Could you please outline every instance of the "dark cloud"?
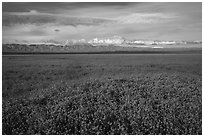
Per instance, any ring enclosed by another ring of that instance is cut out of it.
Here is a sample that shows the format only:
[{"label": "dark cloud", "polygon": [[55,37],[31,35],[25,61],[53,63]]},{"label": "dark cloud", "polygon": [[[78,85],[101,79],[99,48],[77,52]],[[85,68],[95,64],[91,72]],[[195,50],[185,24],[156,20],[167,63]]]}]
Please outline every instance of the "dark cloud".
[{"label": "dark cloud", "polygon": [[63,9],[67,7],[68,3],[59,2],[61,3],[55,2],[3,2],[2,5],[2,11],[5,12],[28,12],[33,9],[43,12],[47,11],[47,12],[51,13],[49,12],[55,11],[55,9],[63,8],[61,9]]},{"label": "dark cloud", "polygon": [[58,29],[53,30],[56,32],[57,32],[61,31]]},{"label": "dark cloud", "polygon": [[2,22],[3,26],[9,26],[19,24],[32,24],[39,25],[50,24],[67,25],[75,26],[75,27],[79,25],[99,25],[106,22],[112,22],[112,20],[99,18],[78,17],[71,17],[63,16],[52,14],[34,13],[35,14],[31,13],[27,12],[29,13],[14,14],[10,13],[3,13]]},{"label": "dark cloud", "polygon": [[33,9],[37,10],[41,12],[52,13],[56,13],[59,9],[63,9],[70,10],[84,8],[101,7],[108,7],[123,8],[128,6],[137,5],[141,3],[121,2],[3,2],[2,5],[2,11],[5,12],[28,12]]},{"label": "dark cloud", "polygon": [[5,26],[10,26],[18,24],[36,24],[38,25],[46,23],[52,23],[56,22],[56,18],[52,17],[54,16],[46,15],[17,15],[7,14],[3,14],[2,21],[2,25]]},{"label": "dark cloud", "polygon": [[75,3],[69,3],[66,5],[70,8],[82,8],[97,7],[119,7],[121,8],[129,6],[141,4],[139,2],[135,3],[129,2],[77,2]]}]

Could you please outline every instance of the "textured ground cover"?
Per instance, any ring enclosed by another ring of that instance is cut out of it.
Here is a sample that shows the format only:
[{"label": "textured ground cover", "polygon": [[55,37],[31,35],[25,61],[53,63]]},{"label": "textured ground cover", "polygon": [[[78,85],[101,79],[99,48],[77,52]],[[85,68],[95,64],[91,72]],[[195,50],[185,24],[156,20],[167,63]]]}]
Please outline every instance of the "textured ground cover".
[{"label": "textured ground cover", "polygon": [[75,56],[73,55],[60,55],[56,56],[39,56],[15,57],[11,56],[7,57],[3,57],[3,93],[2,120],[3,134],[202,134],[202,68],[201,55],[141,55],[137,56],[131,55],[86,55]]}]

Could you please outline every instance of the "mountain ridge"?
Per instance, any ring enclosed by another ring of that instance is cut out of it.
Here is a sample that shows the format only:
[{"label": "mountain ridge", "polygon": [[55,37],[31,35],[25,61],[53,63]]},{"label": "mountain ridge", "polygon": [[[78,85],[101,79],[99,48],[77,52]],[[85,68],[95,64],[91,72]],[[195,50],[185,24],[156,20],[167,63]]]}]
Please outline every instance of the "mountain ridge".
[{"label": "mountain ridge", "polygon": [[104,44],[104,46],[110,44],[122,45],[126,44],[133,45],[167,45],[184,44],[202,44],[202,41],[198,40],[194,40],[190,41],[184,40],[177,41],[173,40],[160,40],[136,39],[130,40],[125,38],[118,35],[115,35],[111,37],[98,38],[96,37],[92,39],[88,40],[84,39],[84,38],[77,40],[74,39],[70,40],[61,41],[53,40],[44,40],[37,42],[29,42],[25,40],[12,42],[8,43],[3,43],[6,44],[25,44],[29,45],[34,44],[38,45],[42,44],[53,45],[71,45],[84,43],[88,43],[93,45],[94,46],[99,46],[96,44]]},{"label": "mountain ridge", "polygon": [[142,50],[158,49],[169,48],[193,48],[202,47],[202,41],[172,41],[152,40],[136,40],[138,39],[133,40],[129,40],[123,37],[115,35],[115,36],[103,38],[96,38],[89,40],[82,39],[78,40],[66,40],[65,42],[61,41],[61,42],[55,40],[51,40],[43,41],[36,43],[30,43],[26,41],[24,41],[21,43],[11,43],[3,44],[2,48],[3,52],[80,52],[111,51],[121,51]]}]

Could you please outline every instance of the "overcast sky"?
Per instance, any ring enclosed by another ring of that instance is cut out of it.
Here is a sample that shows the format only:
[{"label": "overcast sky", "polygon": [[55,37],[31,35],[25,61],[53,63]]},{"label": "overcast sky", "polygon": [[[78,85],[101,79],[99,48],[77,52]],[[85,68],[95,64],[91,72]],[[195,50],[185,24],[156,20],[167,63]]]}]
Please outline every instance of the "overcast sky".
[{"label": "overcast sky", "polygon": [[117,35],[130,39],[139,39],[162,40],[202,40],[202,3],[135,3],[60,3],[7,3],[3,2],[3,20],[2,24],[3,38],[3,42],[6,42],[18,40],[19,41],[24,40],[34,42],[45,40],[49,40],[64,41],[68,39],[91,39],[97,37],[102,38]]}]

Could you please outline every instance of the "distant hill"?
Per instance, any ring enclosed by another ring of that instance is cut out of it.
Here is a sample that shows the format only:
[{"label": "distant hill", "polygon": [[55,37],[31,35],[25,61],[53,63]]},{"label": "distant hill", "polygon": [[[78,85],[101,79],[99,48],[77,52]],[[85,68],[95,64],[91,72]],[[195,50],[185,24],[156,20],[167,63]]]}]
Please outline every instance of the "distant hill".
[{"label": "distant hill", "polygon": [[64,53],[64,52],[68,53],[73,52],[92,52],[113,51],[141,51],[145,50],[146,51],[151,50],[149,51],[156,50],[166,50],[171,49],[171,50],[175,48],[178,49],[201,48],[202,46],[202,42],[200,41],[162,41],[154,40],[156,41],[150,40],[128,40],[122,37],[118,36],[112,36],[114,37],[104,38],[95,38],[92,40],[86,41],[88,40],[83,39],[79,40],[67,40],[63,45],[63,42],[58,42],[54,40],[45,41],[38,43],[29,43],[25,41],[23,42],[25,43],[15,43],[3,44],[2,46],[2,50],[4,53],[13,52],[60,52]]}]

